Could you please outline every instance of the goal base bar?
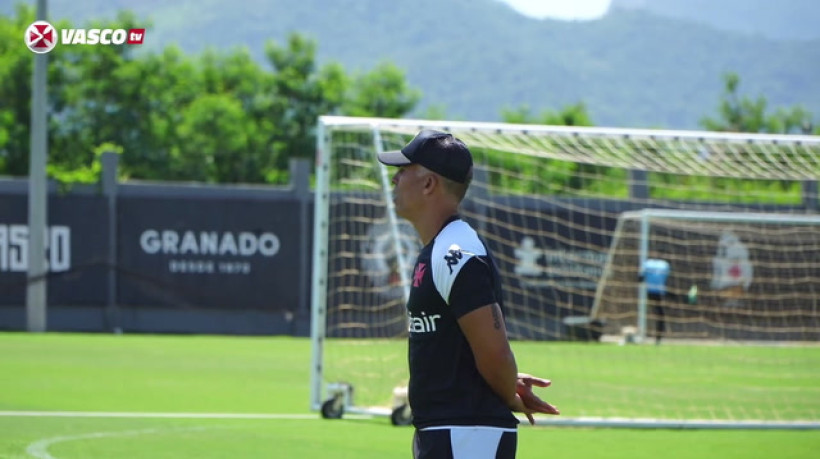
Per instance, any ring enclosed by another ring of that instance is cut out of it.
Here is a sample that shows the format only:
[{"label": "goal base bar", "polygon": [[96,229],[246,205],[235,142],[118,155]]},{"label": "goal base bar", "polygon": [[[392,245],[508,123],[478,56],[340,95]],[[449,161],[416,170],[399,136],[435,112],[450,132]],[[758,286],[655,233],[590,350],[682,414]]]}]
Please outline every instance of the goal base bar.
[{"label": "goal base bar", "polygon": [[[390,408],[382,407],[372,407],[350,406],[346,405],[344,408],[344,417],[350,415],[354,415],[358,418],[387,417],[391,415],[392,411]],[[311,411],[317,412],[321,410],[321,405],[311,405]]]},{"label": "goal base bar", "polygon": [[[538,426],[619,428],[642,429],[697,429],[775,430],[820,430],[820,422],[814,421],[775,421],[741,420],[732,421],[728,420],[685,420],[625,418],[563,418],[557,417],[548,419],[536,417],[534,424]],[[528,421],[524,418],[520,418],[524,424]]]}]

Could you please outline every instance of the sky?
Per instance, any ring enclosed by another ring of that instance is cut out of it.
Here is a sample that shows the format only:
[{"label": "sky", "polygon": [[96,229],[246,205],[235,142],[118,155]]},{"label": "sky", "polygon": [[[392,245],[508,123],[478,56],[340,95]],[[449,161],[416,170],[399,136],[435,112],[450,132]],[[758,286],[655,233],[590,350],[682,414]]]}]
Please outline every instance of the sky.
[{"label": "sky", "polygon": [[597,19],[603,16],[606,12],[609,6],[611,0],[501,0],[524,15],[540,19],[545,18],[567,20],[586,20]]}]

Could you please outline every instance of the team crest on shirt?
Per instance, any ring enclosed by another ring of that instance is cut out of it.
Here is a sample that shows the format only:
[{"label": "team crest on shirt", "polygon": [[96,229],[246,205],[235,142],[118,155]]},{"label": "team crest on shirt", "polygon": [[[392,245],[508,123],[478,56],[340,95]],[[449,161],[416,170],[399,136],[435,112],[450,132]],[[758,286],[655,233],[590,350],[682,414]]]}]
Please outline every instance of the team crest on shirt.
[{"label": "team crest on shirt", "polygon": [[413,283],[413,287],[418,287],[421,285],[426,269],[426,263],[419,263],[416,267],[414,272]]},{"label": "team crest on shirt", "polygon": [[460,247],[454,244],[449,247],[447,254],[444,257],[448,267],[451,275],[453,272],[453,267],[459,264],[460,260],[464,257]]}]

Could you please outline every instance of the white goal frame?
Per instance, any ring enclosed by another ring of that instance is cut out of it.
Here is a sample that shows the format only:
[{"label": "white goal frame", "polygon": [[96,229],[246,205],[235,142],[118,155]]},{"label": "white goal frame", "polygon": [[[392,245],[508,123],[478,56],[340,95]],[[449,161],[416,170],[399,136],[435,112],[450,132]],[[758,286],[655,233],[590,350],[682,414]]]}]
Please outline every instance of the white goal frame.
[{"label": "white goal frame", "polygon": [[[311,314],[310,410],[322,411],[331,399],[346,414],[373,416],[391,416],[397,413],[389,408],[356,406],[352,401],[352,388],[342,383],[323,386],[324,351],[323,347],[326,339],[329,230],[330,184],[333,155],[330,132],[339,127],[348,127],[373,134],[374,141],[373,152],[379,152],[382,148],[379,126],[387,126],[409,130],[434,129],[479,132],[528,132],[551,133],[566,136],[584,135],[605,137],[609,136],[633,138],[716,139],[742,143],[755,137],[773,142],[801,142],[820,147],[820,136],[774,135],[688,131],[606,128],[584,128],[565,126],[518,125],[502,123],[344,117],[340,116],[320,116],[316,131],[316,168],[312,257]],[[705,429],[820,429],[820,421],[733,421],[603,418],[537,418],[537,425],[598,427]],[[388,207],[388,216],[391,224],[396,253],[400,255],[396,217],[389,194],[390,186],[387,169],[381,164],[382,188]],[[692,217],[683,211],[667,211],[648,209],[635,214],[643,221],[648,234],[648,219],[653,216],[668,218]],[[745,215],[698,212],[698,217],[733,220],[754,219],[756,214]],[[642,337],[646,332],[646,315],[645,292],[642,292],[640,305],[641,315],[640,324]],[[796,221],[820,222],[820,216],[783,216],[783,222]],[[401,273],[406,300],[409,288],[408,273]],[[641,260],[646,258],[647,246],[641,242]],[[789,170],[793,177],[802,173]]]}]

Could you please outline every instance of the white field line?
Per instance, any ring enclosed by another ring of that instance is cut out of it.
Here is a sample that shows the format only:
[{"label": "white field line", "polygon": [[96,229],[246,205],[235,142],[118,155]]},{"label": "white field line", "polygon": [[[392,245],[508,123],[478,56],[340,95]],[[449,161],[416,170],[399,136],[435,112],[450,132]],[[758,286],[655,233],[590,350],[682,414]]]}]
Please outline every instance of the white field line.
[{"label": "white field line", "polygon": [[205,430],[207,428],[199,427],[192,427],[190,428],[152,429],[131,430],[107,432],[96,432],[85,434],[62,436],[41,439],[29,444],[26,448],[26,453],[31,456],[37,459],[58,459],[48,452],[49,447],[55,444],[60,443],[79,440],[95,439],[117,437],[125,437],[167,433],[183,431]]},{"label": "white field line", "polygon": [[[272,413],[268,414],[262,413],[195,413],[173,412],[97,412],[75,411],[0,411],[0,417],[41,417],[100,418],[160,418],[183,419],[280,419],[288,420],[309,419],[320,419],[320,414],[296,413]],[[357,418],[369,418],[370,416],[355,415],[351,414],[344,417]]]}]

